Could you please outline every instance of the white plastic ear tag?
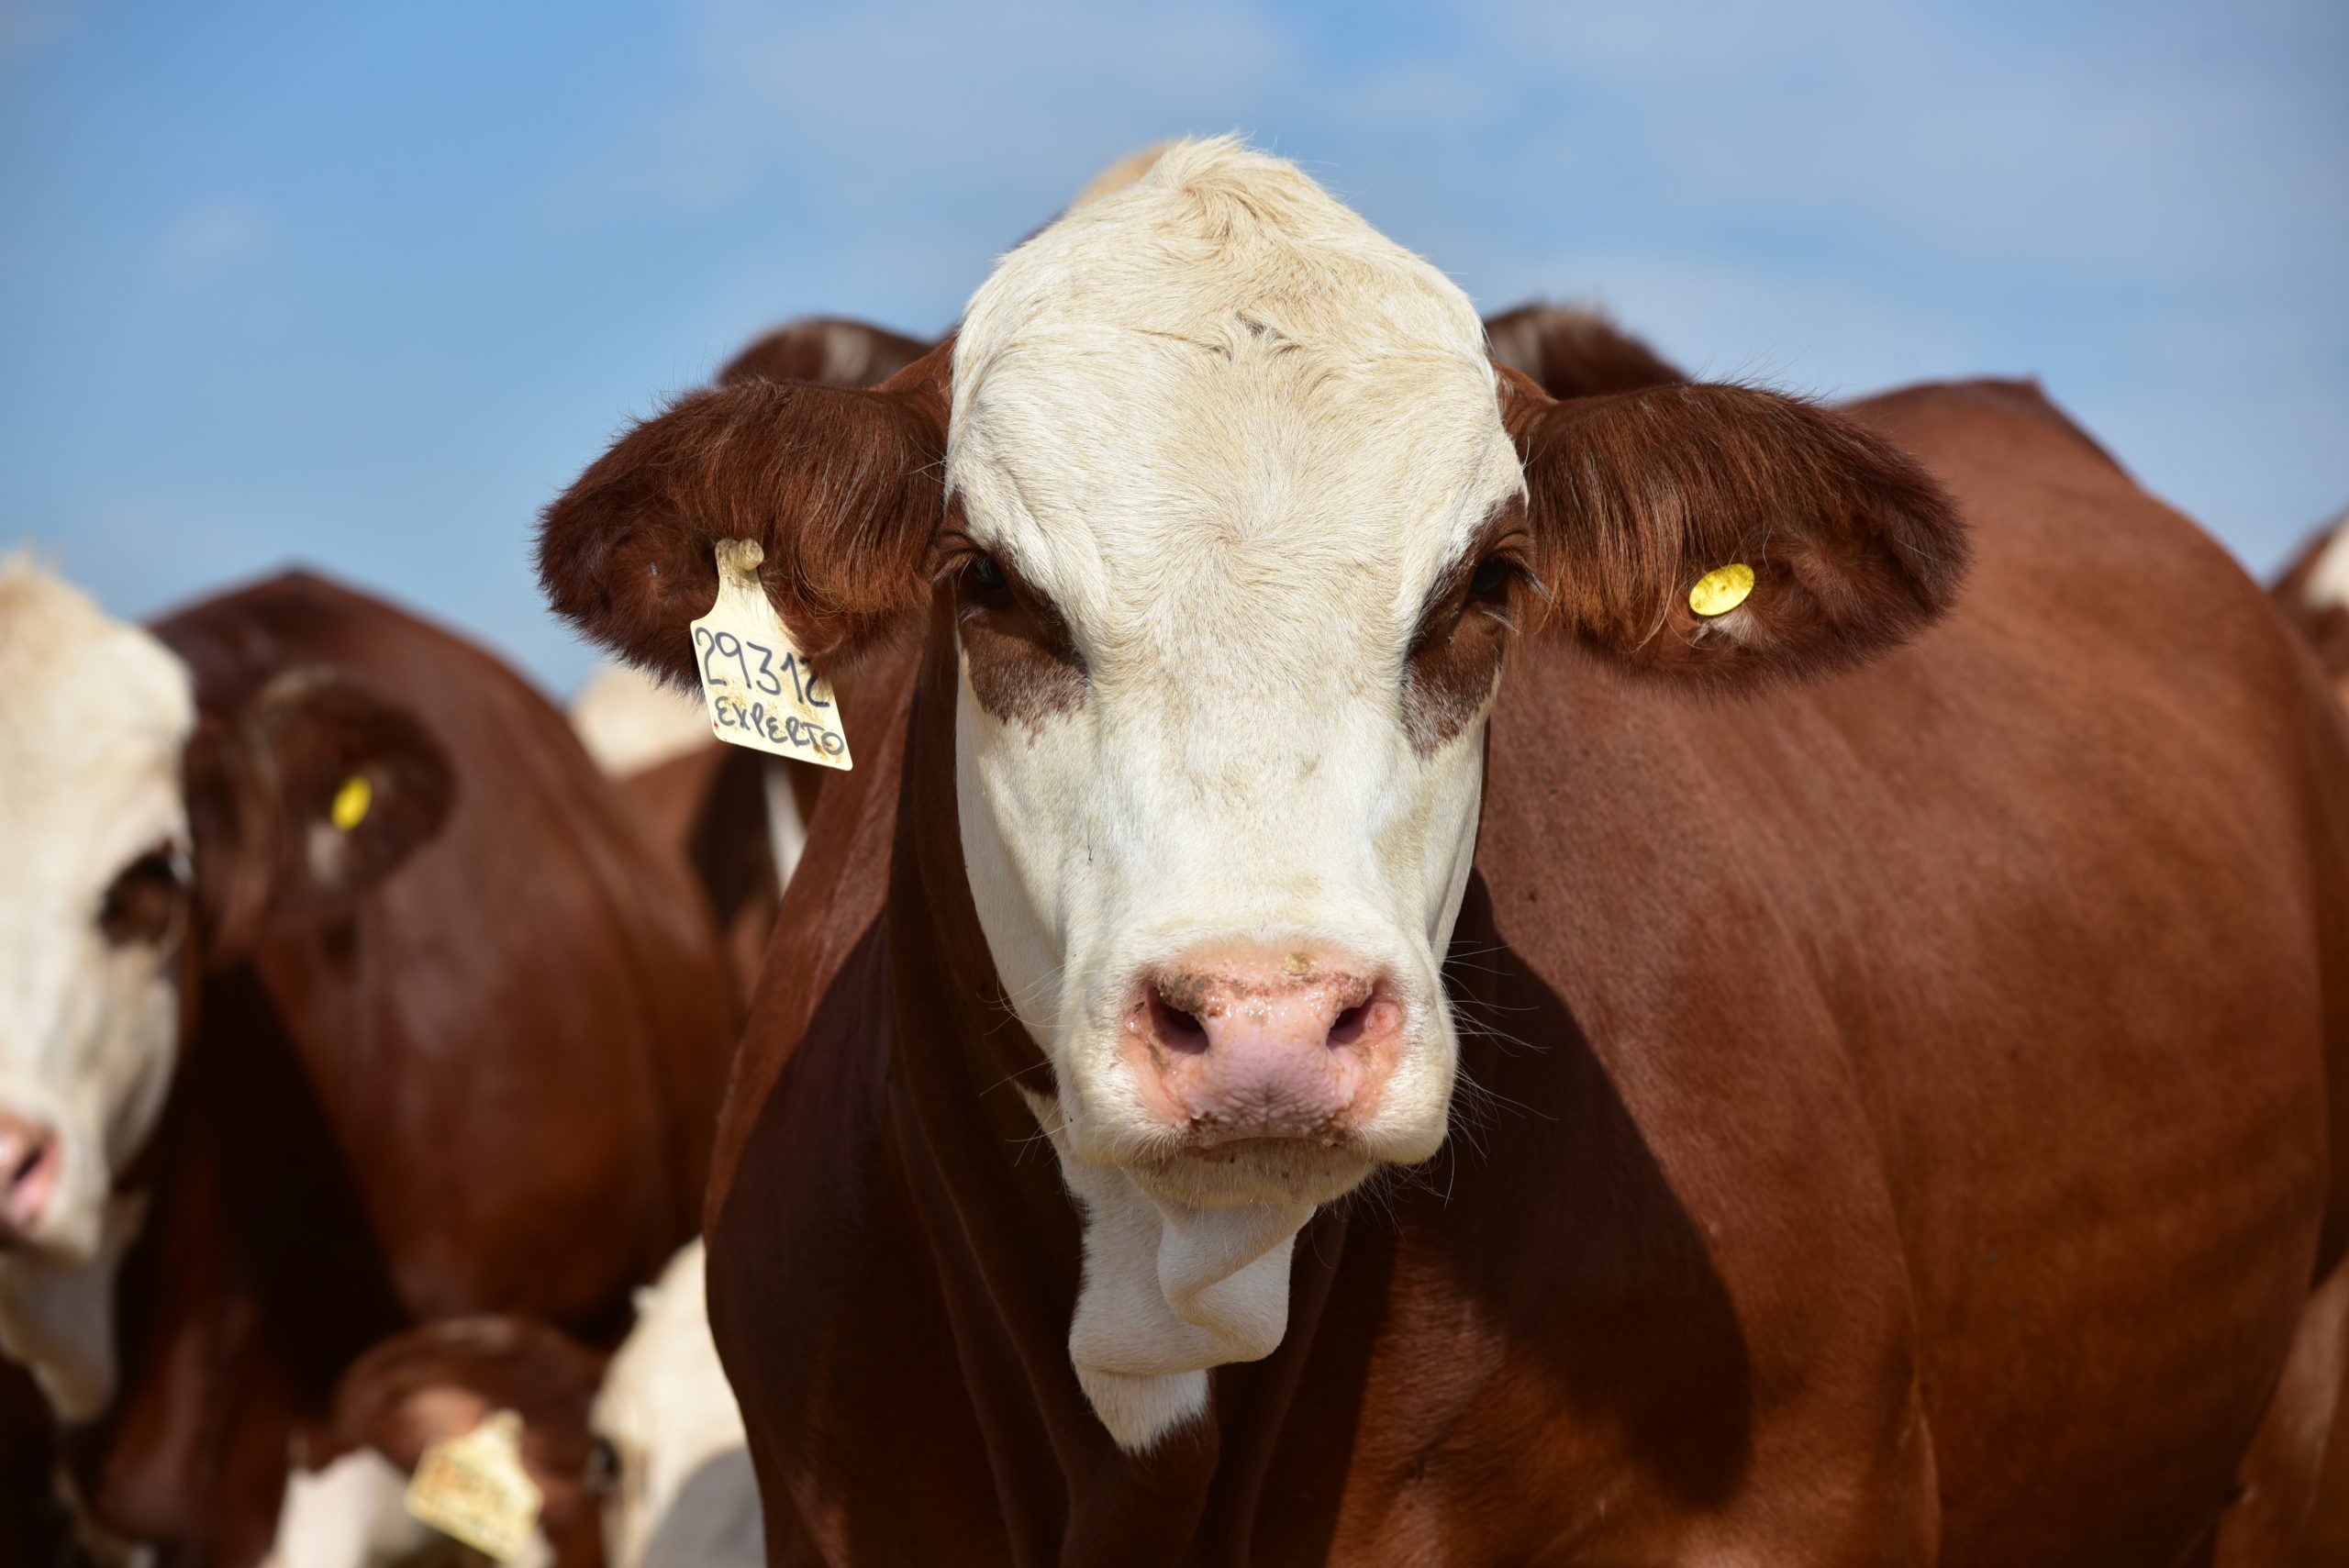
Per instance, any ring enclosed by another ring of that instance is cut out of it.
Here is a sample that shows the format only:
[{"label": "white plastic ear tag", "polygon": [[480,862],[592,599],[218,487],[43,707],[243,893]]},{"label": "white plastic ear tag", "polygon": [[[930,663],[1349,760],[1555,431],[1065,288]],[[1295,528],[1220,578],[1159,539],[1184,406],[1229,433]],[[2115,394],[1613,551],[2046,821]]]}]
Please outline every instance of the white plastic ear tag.
[{"label": "white plastic ear tag", "polygon": [[752,539],[718,539],[714,550],[720,587],[711,611],[690,624],[693,646],[711,729],[718,740],[790,759],[845,771],[852,766],[833,693],[791,640],[754,573],[763,559],[763,548]]},{"label": "white plastic ear tag", "polygon": [[513,1409],[493,1413],[467,1434],[430,1445],[424,1451],[404,1498],[405,1509],[414,1518],[503,1563],[519,1561],[529,1548],[542,1503],[541,1494],[523,1467],[520,1451],[521,1418]]}]

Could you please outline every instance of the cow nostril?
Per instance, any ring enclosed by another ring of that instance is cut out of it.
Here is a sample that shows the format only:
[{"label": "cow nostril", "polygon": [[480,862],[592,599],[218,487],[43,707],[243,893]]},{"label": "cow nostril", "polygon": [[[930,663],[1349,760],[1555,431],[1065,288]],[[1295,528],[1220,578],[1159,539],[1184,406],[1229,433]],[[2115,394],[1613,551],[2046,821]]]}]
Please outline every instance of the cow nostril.
[{"label": "cow nostril", "polygon": [[1209,1049],[1210,1040],[1205,1026],[1195,1014],[1172,1006],[1153,989],[1149,997],[1152,1038],[1169,1048],[1188,1053],[1203,1053]]},{"label": "cow nostril", "polygon": [[1331,1047],[1341,1047],[1352,1044],[1361,1039],[1368,1026],[1373,1001],[1367,1000],[1341,1011],[1333,1022],[1328,1033],[1327,1041]]},{"label": "cow nostril", "polygon": [[29,1142],[6,1173],[5,1184],[6,1189],[12,1190],[28,1181],[40,1166],[49,1154],[49,1145],[43,1140]]}]

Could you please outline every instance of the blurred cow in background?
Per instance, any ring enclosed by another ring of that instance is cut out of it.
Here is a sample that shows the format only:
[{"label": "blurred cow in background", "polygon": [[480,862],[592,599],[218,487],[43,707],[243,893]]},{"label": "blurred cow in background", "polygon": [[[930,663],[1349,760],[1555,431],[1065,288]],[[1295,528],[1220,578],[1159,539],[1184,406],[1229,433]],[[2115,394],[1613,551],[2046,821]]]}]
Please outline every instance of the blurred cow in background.
[{"label": "blurred cow in background", "polygon": [[2349,694],[2349,510],[2344,510],[2318,532],[2277,577],[2271,591],[2280,608],[2314,647],[2327,672],[2345,694]]},{"label": "blurred cow in background", "polygon": [[425,1325],[379,1345],[344,1375],[332,1417],[310,1448],[318,1471],[289,1490],[275,1568],[361,1568],[429,1547],[434,1535],[405,1514],[400,1498],[426,1447],[470,1430],[493,1410],[512,1409],[524,1418],[523,1465],[545,1501],[529,1562],[557,1568],[753,1568],[765,1562],[758,1498],[740,1413],[717,1357],[707,1324],[701,1243],[684,1248],[653,1285],[638,1293],[636,1326],[608,1362],[601,1352],[537,1321],[513,1317],[470,1318]]},{"label": "blurred cow in background", "polygon": [[[88,1518],[115,1537],[162,1546],[173,1562],[250,1564],[268,1548],[296,1434],[325,1417],[342,1372],[372,1345],[420,1321],[479,1311],[518,1313],[606,1346],[627,1328],[630,1293],[694,1233],[713,1120],[735,1034],[734,993],[702,901],[685,869],[591,763],[555,709],[496,661],[445,632],[317,577],[291,574],[199,604],[145,630],[109,618],[59,579],[21,562],[0,576],[0,1345],[39,1382]],[[0,1454],[37,1447],[19,1419]]]}]

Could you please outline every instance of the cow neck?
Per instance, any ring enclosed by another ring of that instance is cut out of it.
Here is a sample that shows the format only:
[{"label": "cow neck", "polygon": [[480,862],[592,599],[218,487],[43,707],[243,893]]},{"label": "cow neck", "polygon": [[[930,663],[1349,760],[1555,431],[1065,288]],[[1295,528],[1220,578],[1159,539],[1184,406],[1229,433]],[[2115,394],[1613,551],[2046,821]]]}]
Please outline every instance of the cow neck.
[{"label": "cow neck", "polygon": [[[1217,1515],[1247,1514],[1295,1378],[1295,1365],[1250,1380],[1241,1398],[1209,1397],[1206,1371],[1197,1371],[1194,1413],[1132,1454],[1120,1449],[1088,1399],[1072,1362],[1072,1330],[1085,1331],[1087,1231],[1032,1106],[1052,1094],[1049,1062],[1010,1010],[979,926],[964,868],[955,803],[953,728],[960,677],[949,618],[935,617],[912,703],[887,907],[896,1031],[891,1113],[912,1194],[933,1249],[974,1405],[980,1410],[1008,1518],[1065,1519],[1050,1556],[1073,1562],[1113,1547],[1142,1562],[1183,1560],[1197,1544],[1214,1494]],[[1192,1250],[1200,1272],[1181,1285],[1209,1296],[1269,1255],[1278,1269],[1279,1311],[1287,1312],[1290,1244],[1310,1210],[1289,1217],[1250,1216]],[[1197,1325],[1174,1318],[1163,1297],[1153,1304],[1207,1364],[1261,1356],[1284,1342],[1277,1321],[1268,1338],[1216,1347]],[[1317,1314],[1327,1282],[1319,1264],[1302,1293]],[[1312,1329],[1290,1318],[1287,1342],[1302,1346]],[[1098,1220],[1103,1195],[1083,1192]],[[1016,1495],[1042,1488],[1031,1510]]]}]

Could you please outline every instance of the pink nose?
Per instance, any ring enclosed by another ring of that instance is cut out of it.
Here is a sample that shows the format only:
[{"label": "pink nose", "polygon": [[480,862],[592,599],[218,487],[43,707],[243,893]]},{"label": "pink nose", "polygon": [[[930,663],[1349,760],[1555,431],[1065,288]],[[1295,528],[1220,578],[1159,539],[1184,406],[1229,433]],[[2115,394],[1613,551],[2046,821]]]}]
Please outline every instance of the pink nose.
[{"label": "pink nose", "polygon": [[1301,1139],[1333,1144],[1348,1140],[1375,1113],[1401,1047],[1406,1009],[1389,986],[1359,960],[1319,946],[1265,948],[1251,945],[1199,950],[1144,978],[1126,1015],[1127,1048],[1148,1111],[1198,1147],[1255,1138]]},{"label": "pink nose", "polygon": [[25,1241],[33,1235],[53,1195],[62,1166],[62,1143],[54,1130],[44,1125],[0,1109],[0,1250]]}]

